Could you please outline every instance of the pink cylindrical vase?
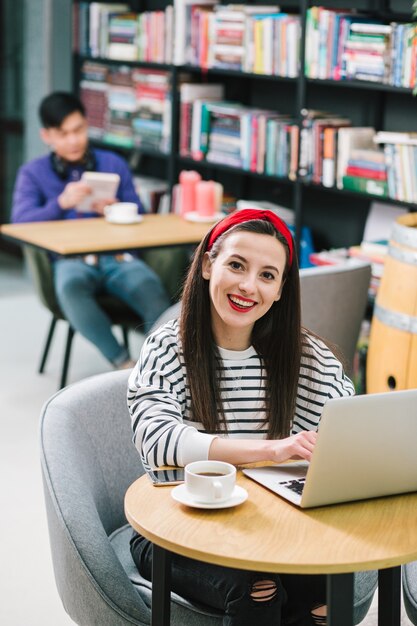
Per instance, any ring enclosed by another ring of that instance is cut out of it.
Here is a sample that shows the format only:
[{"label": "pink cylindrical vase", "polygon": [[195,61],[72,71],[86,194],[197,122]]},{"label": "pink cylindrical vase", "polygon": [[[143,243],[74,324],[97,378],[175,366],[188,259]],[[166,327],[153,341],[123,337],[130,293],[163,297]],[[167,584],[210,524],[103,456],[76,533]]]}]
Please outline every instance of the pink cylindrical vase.
[{"label": "pink cylindrical vase", "polygon": [[196,209],[199,216],[204,217],[210,217],[214,215],[216,211],[216,182],[209,180],[211,181],[201,181],[196,184]]},{"label": "pink cylindrical vase", "polygon": [[199,181],[201,181],[201,175],[197,172],[192,170],[190,171],[184,170],[179,174],[180,192],[180,215],[184,215],[187,213],[196,211],[196,186]]}]

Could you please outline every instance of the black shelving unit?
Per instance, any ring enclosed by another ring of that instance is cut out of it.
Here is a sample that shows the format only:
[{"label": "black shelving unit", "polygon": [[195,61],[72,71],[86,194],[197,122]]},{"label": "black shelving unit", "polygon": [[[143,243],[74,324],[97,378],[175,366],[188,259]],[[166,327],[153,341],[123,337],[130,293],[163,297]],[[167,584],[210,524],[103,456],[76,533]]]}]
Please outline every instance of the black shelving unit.
[{"label": "black shelving unit", "polygon": [[[213,68],[206,70],[194,66],[120,61],[74,55],[74,89],[78,89],[81,65],[87,60],[109,65],[125,65],[136,67],[170,71],[172,91],[171,148],[168,154],[136,148],[126,149],[115,147],[127,155],[133,168],[166,177],[170,188],[176,183],[181,169],[196,169],[205,178],[215,178],[237,197],[267,199],[294,209],[298,242],[302,226],[310,226],[313,232],[317,249],[353,245],[361,240],[369,206],[375,200],[401,206],[410,211],[417,210],[417,205],[357,192],[325,187],[305,180],[299,175],[293,180],[248,171],[206,161],[198,161],[180,156],[178,148],[179,130],[179,84],[181,75],[186,74],[202,82],[225,82],[226,100],[239,101],[250,106],[267,108],[294,115],[302,125],[302,109],[310,108],[327,110],[349,117],[355,126],[373,125],[377,130],[417,131],[417,102],[411,90],[378,83],[362,81],[339,81],[312,79],[305,76],[304,67],[306,19],[308,7],[319,4],[331,9],[351,8],[386,21],[411,21],[412,0],[334,0],[330,2],[312,2],[308,0],[288,0],[280,5],[282,10],[300,14],[302,29],[300,52],[300,71],[297,78],[288,78]],[[166,1],[131,0],[130,5],[135,12],[161,9],[171,3]],[[276,3],[266,0],[246,2],[250,5]]]}]

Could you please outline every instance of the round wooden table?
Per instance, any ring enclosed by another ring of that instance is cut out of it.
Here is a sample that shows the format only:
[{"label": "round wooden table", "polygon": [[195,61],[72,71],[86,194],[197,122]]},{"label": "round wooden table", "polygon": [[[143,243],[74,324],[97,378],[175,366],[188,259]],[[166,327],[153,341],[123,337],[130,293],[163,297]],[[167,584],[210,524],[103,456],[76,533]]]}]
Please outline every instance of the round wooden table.
[{"label": "round wooden table", "polygon": [[238,483],[248,491],[249,497],[242,505],[229,509],[206,510],[187,507],[173,500],[170,487],[155,488],[146,475],[140,478],[131,485],[126,494],[124,510],[131,525],[154,544],[155,576],[160,580],[155,586],[163,590],[158,602],[164,608],[153,606],[153,626],[169,625],[169,552],[175,553],[206,562],[243,569],[266,572],[328,575],[329,609],[328,623],[342,626],[353,623],[353,572],[374,569],[380,570],[380,600],[390,621],[386,621],[380,608],[380,624],[399,625],[400,564],[417,559],[417,494],[409,494],[305,510],[297,508],[238,472]]}]

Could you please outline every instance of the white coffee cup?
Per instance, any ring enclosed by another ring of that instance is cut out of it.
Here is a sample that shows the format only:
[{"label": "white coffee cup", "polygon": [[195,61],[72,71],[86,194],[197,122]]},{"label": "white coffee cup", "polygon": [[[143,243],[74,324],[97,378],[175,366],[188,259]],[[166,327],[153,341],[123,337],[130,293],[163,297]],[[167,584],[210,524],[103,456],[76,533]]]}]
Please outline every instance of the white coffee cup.
[{"label": "white coffee cup", "polygon": [[219,461],[209,460],[205,461],[198,461],[187,464],[185,468],[185,483],[186,489],[191,497],[197,502],[208,503],[215,503],[224,501],[231,497],[236,483],[236,468],[231,464]]},{"label": "white coffee cup", "polygon": [[104,211],[105,216],[109,221],[122,223],[135,221],[137,219],[138,211],[138,207],[136,203],[130,202],[118,202],[113,204],[105,206]]}]

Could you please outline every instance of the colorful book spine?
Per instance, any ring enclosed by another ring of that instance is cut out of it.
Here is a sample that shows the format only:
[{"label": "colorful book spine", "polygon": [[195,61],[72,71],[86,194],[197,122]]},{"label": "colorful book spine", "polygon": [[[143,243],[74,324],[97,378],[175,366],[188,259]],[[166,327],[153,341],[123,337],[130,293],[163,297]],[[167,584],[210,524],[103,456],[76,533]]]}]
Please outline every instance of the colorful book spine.
[{"label": "colorful book spine", "polygon": [[364,193],[381,197],[388,197],[388,185],[386,181],[380,181],[369,178],[365,178],[345,175],[342,180],[343,182],[343,189]]},{"label": "colorful book spine", "polygon": [[377,180],[386,181],[387,177],[385,169],[381,170],[362,167],[357,167],[349,165],[346,170],[346,175],[350,176],[354,176],[367,178],[371,178]]}]

